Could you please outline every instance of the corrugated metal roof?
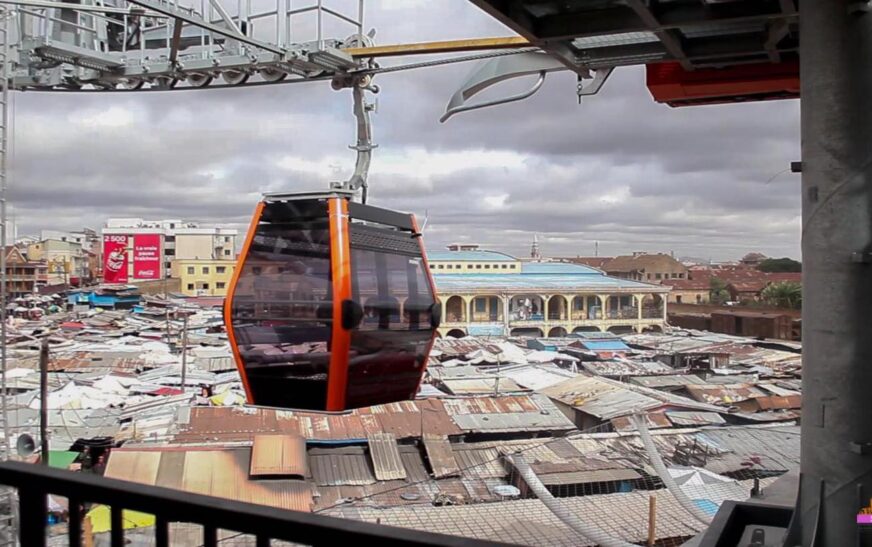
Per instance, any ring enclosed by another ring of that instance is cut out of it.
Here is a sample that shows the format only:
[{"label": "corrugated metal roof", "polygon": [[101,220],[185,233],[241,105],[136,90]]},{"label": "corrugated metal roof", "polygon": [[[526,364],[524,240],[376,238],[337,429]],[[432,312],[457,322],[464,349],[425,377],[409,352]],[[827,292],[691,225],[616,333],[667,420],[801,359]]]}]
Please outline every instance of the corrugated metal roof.
[{"label": "corrugated metal roof", "polygon": [[250,474],[254,476],[262,475],[275,476],[295,476],[303,479],[307,474],[306,443],[302,437],[289,435],[256,435],[253,440]]},{"label": "corrugated metal roof", "polygon": [[665,406],[683,407],[703,411],[718,411],[717,407],[700,403],[688,398],[635,385],[619,382],[605,378],[585,375],[580,376],[541,390],[542,393],[574,408],[603,420],[607,420],[639,411],[651,410]]},{"label": "corrugated metal roof", "polygon": [[161,486],[228,499],[298,511],[310,511],[312,504],[311,488],[307,482],[291,480],[272,480],[264,481],[250,480],[248,475],[250,467],[250,449],[206,450],[152,449],[122,449],[114,449],[110,455],[105,474],[107,477]]},{"label": "corrugated metal roof", "polygon": [[[340,507],[328,512],[330,515],[390,525],[513,544],[569,546],[589,546],[594,544],[579,536],[557,518],[540,500],[524,499],[503,502],[436,507],[421,505],[388,508],[366,507]],[[647,540],[648,529],[647,514],[651,491],[638,491],[626,493],[560,498],[561,504],[572,513],[597,524],[609,536],[628,542],[641,543]],[[655,532],[656,539],[679,538],[684,539],[697,535],[704,527],[687,516],[686,510],[665,490],[656,490],[658,515]],[[748,491],[752,486],[750,480],[738,483]],[[715,505],[722,500],[716,498]]]},{"label": "corrugated metal roof", "polygon": [[522,365],[514,367],[505,367],[501,369],[501,374],[512,379],[519,385],[534,390],[539,390],[556,384],[576,376],[578,374],[561,368],[555,365],[545,364],[539,365]]},{"label": "corrugated metal roof", "polygon": [[712,412],[671,411],[667,411],[666,415],[673,424],[677,426],[693,426],[720,425],[727,423],[720,414]]},{"label": "corrugated metal roof", "polygon": [[688,385],[705,385],[707,382],[698,376],[691,374],[667,374],[669,375],[647,376],[635,376],[627,380],[631,383],[655,389],[682,387]]},{"label": "corrugated metal roof", "polygon": [[539,477],[544,485],[551,486],[593,483],[641,479],[642,477],[638,472],[632,469],[621,468],[623,469],[610,469],[587,471],[557,472],[557,473],[540,474]]},{"label": "corrugated metal roof", "polygon": [[178,431],[173,441],[185,443],[220,442],[238,442],[249,441],[257,434],[295,434],[310,440],[349,440],[364,441],[370,434],[384,431],[392,433],[398,438],[420,437],[422,424],[422,411],[425,432],[447,435],[458,435],[464,433],[450,418],[441,402],[436,399],[424,399],[360,409],[344,414],[333,415],[248,407],[197,407],[179,409]]},{"label": "corrugated metal roof", "polygon": [[441,478],[460,475],[460,470],[455,459],[451,445],[447,437],[425,434],[423,441],[429,462],[435,478]]},{"label": "corrugated metal roof", "polygon": [[500,393],[523,392],[529,390],[518,385],[513,379],[505,377],[500,378],[495,375],[491,375],[486,377],[457,379],[444,379],[440,381],[449,392],[455,395],[496,394]]},{"label": "corrugated metal roof", "polygon": [[602,271],[586,266],[578,264],[553,262],[527,262],[522,264],[521,274],[553,274],[590,275],[603,275]]},{"label": "corrugated metal roof", "polygon": [[368,437],[368,442],[370,453],[372,459],[375,475],[378,480],[392,480],[405,479],[407,475],[400,456],[398,449],[396,437],[392,434],[388,433],[374,433]]},{"label": "corrugated metal roof", "polygon": [[[656,429],[672,427],[673,425],[664,413],[657,412],[645,413],[646,426],[650,429]],[[616,431],[625,432],[636,431],[635,425],[628,415],[620,417],[613,418],[610,422]]]},{"label": "corrugated metal roof", "polygon": [[723,385],[687,386],[688,393],[695,399],[699,401],[714,404],[729,405],[757,397],[765,397],[766,393],[752,386],[745,384],[739,384],[737,385]]},{"label": "corrugated metal roof", "polygon": [[464,477],[485,478],[497,478],[506,477],[508,474],[501,461],[501,453],[495,448],[484,448],[466,447],[462,445],[454,445],[453,448],[454,457],[459,467],[462,471]]},{"label": "corrugated metal roof", "polygon": [[353,447],[339,448],[322,449],[314,448],[309,451],[309,463],[313,481],[316,485],[326,486],[361,485],[373,484],[377,481],[371,462],[362,448]]},{"label": "corrugated metal roof", "polygon": [[664,293],[669,291],[668,287],[609,277],[604,274],[525,274],[510,273],[502,274],[437,274],[432,275],[438,291],[442,293],[452,293],[460,291],[522,291],[526,292],[538,290],[592,291],[604,289],[634,291],[648,293]]},{"label": "corrugated metal roof", "polygon": [[586,349],[593,351],[631,351],[630,347],[620,340],[581,340],[577,343]]}]

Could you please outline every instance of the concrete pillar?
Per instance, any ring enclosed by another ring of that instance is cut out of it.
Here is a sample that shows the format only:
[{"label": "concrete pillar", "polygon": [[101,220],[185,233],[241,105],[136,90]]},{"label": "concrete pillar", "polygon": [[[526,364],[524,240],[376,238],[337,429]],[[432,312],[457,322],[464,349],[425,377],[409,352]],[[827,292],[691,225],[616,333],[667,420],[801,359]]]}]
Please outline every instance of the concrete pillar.
[{"label": "concrete pillar", "polygon": [[544,295],[540,297],[543,302],[543,317],[546,322],[549,320],[549,302],[552,295]]},{"label": "concrete pillar", "polygon": [[509,315],[509,307],[511,296],[506,294],[502,294],[503,310],[503,317],[504,331],[504,335],[508,336],[510,332]]},{"label": "concrete pillar", "polygon": [[667,311],[668,301],[667,303],[668,297],[668,293],[664,293],[666,294],[661,294],[662,306],[662,318],[664,322],[667,321]]},{"label": "concrete pillar", "polygon": [[872,94],[872,13],[863,11],[866,3],[846,0],[803,0],[800,4],[801,114],[802,140],[803,378],[801,454],[801,498],[798,506],[803,547],[858,545],[857,513],[872,497],[872,400],[868,393],[872,382],[872,338],[869,334],[869,310],[872,306],[872,117],[869,99]]},{"label": "concrete pillar", "polygon": [[637,319],[642,321],[643,317],[643,306],[644,294],[638,294],[634,296],[636,300],[637,308]]}]

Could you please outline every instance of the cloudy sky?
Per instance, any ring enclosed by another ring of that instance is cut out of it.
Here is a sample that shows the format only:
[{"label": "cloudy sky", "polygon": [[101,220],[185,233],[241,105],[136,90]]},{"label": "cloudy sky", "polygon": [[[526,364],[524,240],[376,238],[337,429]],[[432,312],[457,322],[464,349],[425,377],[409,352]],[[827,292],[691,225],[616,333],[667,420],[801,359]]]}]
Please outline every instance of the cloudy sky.
[{"label": "cloudy sky", "polygon": [[[495,249],[526,255],[534,234],[538,234],[545,255],[593,255],[596,240],[602,256],[645,250],[716,260],[734,259],[749,251],[799,258],[799,177],[782,171],[799,156],[799,102],[795,101],[673,109],[653,102],[644,85],[644,71],[633,67],[616,70],[600,94],[577,105],[574,75],[552,73],[536,97],[511,105],[458,115],[443,125],[438,122],[447,101],[473,67],[472,63],[379,75],[378,113],[374,117],[376,149],[370,179],[372,203],[428,215],[426,241],[434,249],[452,241],[473,241]],[[11,201],[19,234],[36,234],[41,229],[98,228],[108,217],[179,218],[244,227],[261,192],[319,189],[348,176],[353,166],[354,123],[349,92],[334,92],[326,82],[242,89],[120,94],[15,93]],[[377,44],[504,35],[509,32],[464,0],[416,1],[368,1],[367,25],[377,28]]]}]

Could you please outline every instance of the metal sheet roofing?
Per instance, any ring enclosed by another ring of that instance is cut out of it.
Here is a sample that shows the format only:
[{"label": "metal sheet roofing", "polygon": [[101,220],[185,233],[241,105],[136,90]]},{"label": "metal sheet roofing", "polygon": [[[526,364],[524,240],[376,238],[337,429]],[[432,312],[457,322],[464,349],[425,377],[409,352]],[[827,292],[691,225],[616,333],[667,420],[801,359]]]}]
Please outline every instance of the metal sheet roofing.
[{"label": "metal sheet roofing", "polygon": [[545,486],[553,486],[604,482],[621,481],[641,479],[642,477],[638,472],[632,469],[611,469],[563,472],[540,474],[539,477]]},{"label": "metal sheet roofing", "polygon": [[458,435],[464,432],[451,419],[441,401],[437,399],[422,399],[360,409],[343,414],[324,414],[251,407],[203,407],[183,408],[179,410],[178,431],[174,436],[174,441],[188,443],[217,442],[248,442],[257,434],[266,433],[299,435],[311,441],[332,440],[351,440],[364,441],[370,433],[391,432],[398,438],[421,437],[422,411],[425,416],[423,420],[425,432],[447,435]]},{"label": "metal sheet roofing", "polygon": [[567,274],[582,275],[586,274],[595,275],[603,275],[601,271],[587,266],[569,263],[547,262],[527,262],[522,264],[521,273],[524,274]]},{"label": "metal sheet roofing", "polygon": [[[516,544],[570,546],[589,546],[594,544],[579,536],[561,521],[538,499],[522,499],[502,502],[435,507],[431,505],[419,505],[387,508],[369,507],[339,507],[326,513],[330,515],[415,529],[435,531],[452,535]],[[590,522],[594,522],[610,536],[628,542],[641,543],[647,540],[648,526],[647,519],[639,516],[647,514],[651,491],[637,491],[626,493],[560,498],[560,503],[571,512]],[[703,526],[687,516],[686,510],[665,490],[656,490],[658,515],[655,532],[657,539],[693,537],[702,530]],[[712,503],[719,504],[725,496],[738,495],[738,489],[727,493],[721,489],[711,495]],[[751,486],[750,480],[738,483],[747,491]],[[708,490],[700,490],[700,494],[707,494]],[[703,488],[717,489],[717,485]]]},{"label": "metal sheet roofing", "polygon": [[577,377],[541,390],[541,393],[593,416],[606,420],[631,414],[635,412],[655,409],[659,407],[675,407],[706,411],[719,411],[717,407],[701,403],[685,397],[616,381],[601,377],[580,375]]},{"label": "metal sheet roofing", "polygon": [[582,340],[577,343],[587,349],[593,351],[631,351],[631,348],[625,344],[622,340]]},{"label": "metal sheet roofing", "polygon": [[673,424],[677,426],[695,426],[718,425],[722,425],[726,423],[724,419],[720,414],[712,412],[671,411],[667,411],[666,415]]},{"label": "metal sheet roofing", "polygon": [[396,437],[392,434],[388,433],[374,433],[368,437],[368,444],[373,464],[374,473],[378,480],[394,480],[405,479],[407,475],[398,449]]},{"label": "metal sheet roofing", "polygon": [[311,449],[309,453],[309,462],[313,482],[317,485],[325,486],[366,485],[376,483],[376,478],[372,464],[362,447],[348,447],[347,448]]},{"label": "metal sheet roofing", "polygon": [[106,477],[160,486],[228,499],[298,511],[311,511],[312,495],[310,485],[304,481],[288,480],[273,480],[261,481],[249,479],[250,459],[250,448],[220,450],[200,449],[182,450],[175,448],[151,449],[121,449],[114,449],[110,455],[105,474]]},{"label": "metal sheet roofing", "polygon": [[305,439],[299,436],[287,435],[256,435],[253,440],[250,472],[250,476],[293,476],[304,478],[307,474],[306,445]]},{"label": "metal sheet roofing", "polygon": [[455,459],[451,445],[447,437],[425,434],[423,441],[427,456],[435,478],[441,478],[460,475],[460,470]]},{"label": "metal sheet roofing", "polygon": [[578,374],[551,364],[540,364],[536,365],[524,365],[509,367],[502,367],[501,374],[512,379],[519,385],[534,390],[539,390],[559,383],[569,378],[575,377]]},{"label": "metal sheet roofing", "polygon": [[600,290],[634,291],[645,293],[659,293],[668,292],[668,287],[659,286],[601,275],[585,274],[538,274],[534,275],[516,274],[437,274],[432,275],[438,291],[447,293],[461,291],[479,292],[518,291],[557,290],[573,291]]}]

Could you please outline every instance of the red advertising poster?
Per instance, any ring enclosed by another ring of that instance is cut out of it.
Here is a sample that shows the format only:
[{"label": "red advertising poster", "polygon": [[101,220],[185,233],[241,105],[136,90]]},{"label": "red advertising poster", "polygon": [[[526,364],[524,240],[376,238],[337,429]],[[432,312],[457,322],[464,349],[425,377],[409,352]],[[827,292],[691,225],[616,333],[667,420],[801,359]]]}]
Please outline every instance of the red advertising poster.
[{"label": "red advertising poster", "polygon": [[161,238],[159,234],[138,234],[134,236],[133,249],[133,266],[135,279],[161,279]]},{"label": "red advertising poster", "polygon": [[126,248],[128,243],[128,235],[104,235],[103,242],[103,274],[104,282],[109,283],[128,283],[128,264]]}]

